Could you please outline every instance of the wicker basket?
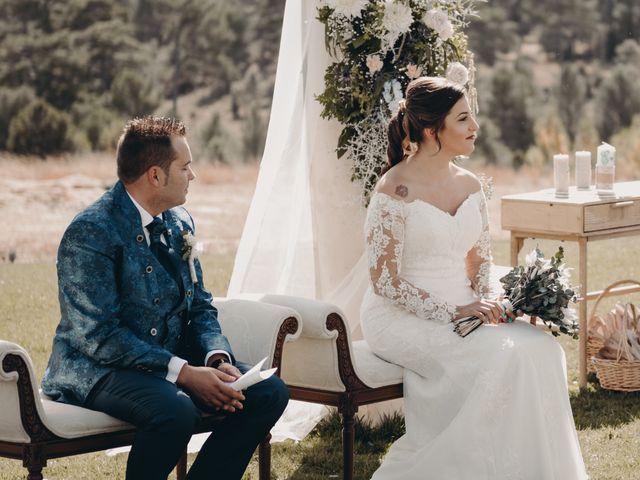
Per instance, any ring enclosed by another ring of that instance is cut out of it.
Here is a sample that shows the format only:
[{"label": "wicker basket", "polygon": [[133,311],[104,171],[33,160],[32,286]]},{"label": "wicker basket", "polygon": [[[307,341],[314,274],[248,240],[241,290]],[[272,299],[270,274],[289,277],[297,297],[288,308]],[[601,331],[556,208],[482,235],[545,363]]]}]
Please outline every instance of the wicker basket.
[{"label": "wicker basket", "polygon": [[[640,391],[640,361],[633,361],[621,360],[619,355],[616,360],[599,358],[597,355],[598,351],[603,347],[603,342],[590,336],[587,341],[587,358],[592,359],[589,363],[590,369],[595,371],[602,388],[613,390],[631,392]],[[640,286],[640,282],[633,280],[623,280],[614,283],[605,288],[596,301],[589,317],[589,325],[595,316],[598,307],[602,299],[606,297],[610,290],[624,284],[630,283]],[[622,343],[618,351],[621,353]]]},{"label": "wicker basket", "polygon": [[[591,336],[589,336],[587,340],[587,344],[586,353],[587,359],[591,359],[596,356],[599,351],[604,345],[602,341]],[[595,366],[592,362],[588,362],[588,373],[595,373]]]},{"label": "wicker basket", "polygon": [[631,361],[603,359],[593,356],[592,361],[595,367],[597,377],[603,389],[630,392],[640,391],[640,361]]}]

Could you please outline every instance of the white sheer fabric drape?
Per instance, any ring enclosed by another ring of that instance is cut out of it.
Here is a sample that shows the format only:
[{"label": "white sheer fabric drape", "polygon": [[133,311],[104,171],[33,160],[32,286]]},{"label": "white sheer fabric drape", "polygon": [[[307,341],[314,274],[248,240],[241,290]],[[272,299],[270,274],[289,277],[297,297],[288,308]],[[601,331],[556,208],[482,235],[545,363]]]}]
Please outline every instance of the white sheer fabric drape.
[{"label": "white sheer fabric drape", "polygon": [[[361,202],[359,185],[351,182],[351,162],[345,157],[338,159],[335,150],[341,127],[337,121],[323,120],[320,115],[322,107],[314,98],[324,89],[324,72],[331,60],[325,49],[323,25],[317,20],[316,2],[312,0],[288,0],[286,4],[274,94],[267,138],[256,188],[239,246],[228,292],[229,297],[244,293],[271,293],[295,295],[327,301],[338,305],[346,315],[355,339],[362,338],[359,323],[359,307],[367,285],[367,274],[363,235],[365,209]],[[273,432],[274,439],[287,438],[302,439],[328,409],[311,404],[292,402]]]},{"label": "white sheer fabric drape", "polygon": [[314,98],[323,90],[324,71],[331,60],[325,50],[323,26],[316,19],[316,1],[287,1],[269,128],[256,189],[237,253],[228,295],[249,292],[268,292],[326,299],[347,276],[363,253],[362,233],[365,211],[360,202],[358,185],[350,182],[350,163],[346,158],[336,159],[335,147],[341,127],[338,122],[320,118],[322,107]]}]

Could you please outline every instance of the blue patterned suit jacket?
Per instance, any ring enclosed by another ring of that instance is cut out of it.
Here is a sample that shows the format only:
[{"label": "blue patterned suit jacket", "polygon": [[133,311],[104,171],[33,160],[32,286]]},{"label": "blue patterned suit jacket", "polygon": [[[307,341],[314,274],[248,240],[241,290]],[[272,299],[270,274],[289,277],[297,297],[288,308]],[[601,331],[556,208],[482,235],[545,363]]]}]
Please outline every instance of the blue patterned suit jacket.
[{"label": "blue patterned suit jacket", "polygon": [[[178,348],[182,331],[182,318],[176,311],[181,308],[188,312],[189,326],[190,363],[202,363],[210,350],[222,350],[233,353],[219,325],[211,294],[203,287],[201,267],[196,260],[198,284],[191,283],[187,262],[179,261],[184,295],[180,293],[178,285],[157,260],[147,245],[139,213],[129,197],[122,183],[118,182],[95,203],[75,217],[65,232],[59,248],[57,264],[61,318],[54,337],[52,351],[42,384],[44,393],[59,401],[82,405],[94,385],[105,375],[115,369],[136,369],[165,379],[169,361]],[[180,255],[183,241],[181,231],[194,229],[193,221],[185,209],[178,207],[164,212],[164,219],[170,231],[169,243],[175,254]]]}]

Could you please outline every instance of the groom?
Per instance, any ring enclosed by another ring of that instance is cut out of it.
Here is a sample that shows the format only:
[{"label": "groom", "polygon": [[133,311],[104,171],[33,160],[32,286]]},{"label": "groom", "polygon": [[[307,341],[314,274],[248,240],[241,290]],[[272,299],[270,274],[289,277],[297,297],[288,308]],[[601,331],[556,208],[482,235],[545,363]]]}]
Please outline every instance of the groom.
[{"label": "groom", "polygon": [[175,208],[185,202],[189,184],[195,177],[184,125],[173,119],[147,117],[133,120],[126,125],[117,148],[118,183],[95,203],[79,214],[68,227],[60,244],[57,263],[61,320],[53,340],[52,352],[42,385],[44,392],[55,400],[101,411],[135,425],[139,428],[128,459],[126,479],[165,479],[176,464],[201,417],[202,410],[224,412],[225,418],[204,445],[188,474],[189,479],[240,479],[256,447],[280,416],[287,403],[288,391],[276,376],[251,387],[243,394],[227,386],[248,367],[237,362],[218,322],[211,295],[204,287],[199,262],[195,261],[196,280],[191,278],[188,262],[181,257],[189,246],[183,234],[194,232],[193,220],[184,208]]}]

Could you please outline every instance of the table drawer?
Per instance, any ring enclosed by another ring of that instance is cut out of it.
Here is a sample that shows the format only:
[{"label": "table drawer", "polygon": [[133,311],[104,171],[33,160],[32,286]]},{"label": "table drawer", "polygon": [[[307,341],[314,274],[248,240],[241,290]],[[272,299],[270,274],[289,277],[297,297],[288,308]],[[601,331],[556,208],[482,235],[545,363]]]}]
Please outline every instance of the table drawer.
[{"label": "table drawer", "polygon": [[524,232],[542,232],[560,234],[582,234],[584,226],[583,211],[583,206],[558,203],[554,201],[544,202],[531,202],[503,199],[502,204],[501,217],[502,229]]},{"label": "table drawer", "polygon": [[614,228],[619,228],[640,225],[640,200],[622,200],[605,204],[585,206],[584,217],[584,232],[590,232]]}]

